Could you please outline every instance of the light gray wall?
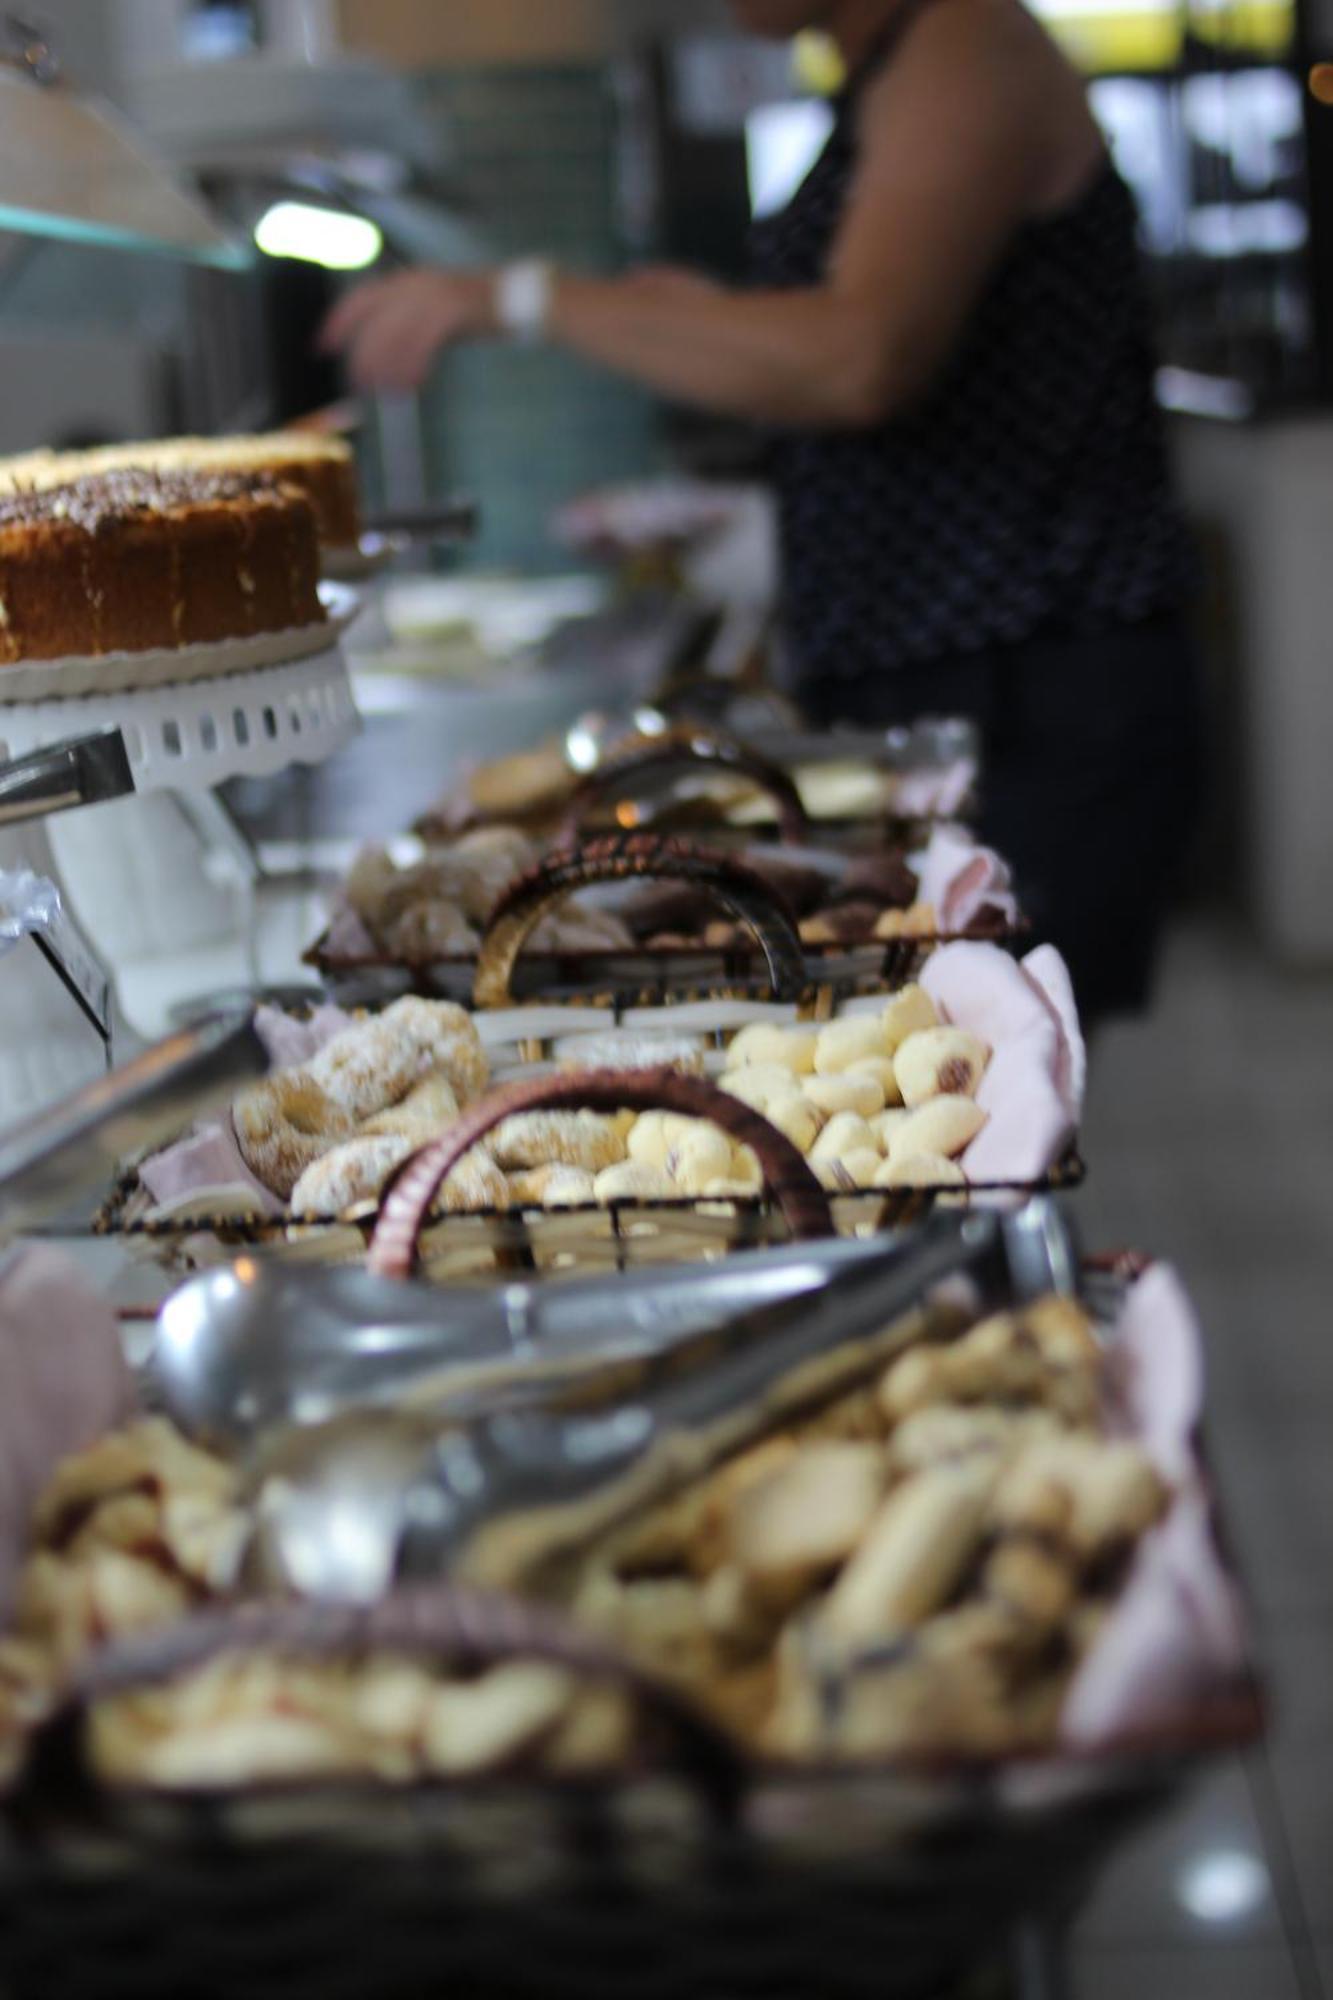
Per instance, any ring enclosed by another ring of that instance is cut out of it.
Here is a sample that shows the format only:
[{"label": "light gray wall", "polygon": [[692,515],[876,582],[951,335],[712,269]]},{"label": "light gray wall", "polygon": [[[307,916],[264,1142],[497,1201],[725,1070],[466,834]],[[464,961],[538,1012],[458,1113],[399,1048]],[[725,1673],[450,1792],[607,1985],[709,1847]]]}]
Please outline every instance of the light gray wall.
[{"label": "light gray wall", "polygon": [[[61,30],[82,63],[86,46],[89,61],[105,75],[121,71],[142,74],[177,59],[180,28],[188,0],[105,0],[94,6],[83,0],[55,0],[43,13]],[[614,15],[621,47],[655,37],[723,27],[731,22],[726,0],[616,0]],[[318,58],[335,52],[334,8],[331,0],[263,0],[267,42],[282,53]],[[429,4],[462,4],[462,0],[429,0]]]},{"label": "light gray wall", "polygon": [[97,87],[117,66],[117,38],[114,6],[89,4],[87,0],[43,0],[40,9],[33,9],[59,51],[67,73],[85,88]]}]

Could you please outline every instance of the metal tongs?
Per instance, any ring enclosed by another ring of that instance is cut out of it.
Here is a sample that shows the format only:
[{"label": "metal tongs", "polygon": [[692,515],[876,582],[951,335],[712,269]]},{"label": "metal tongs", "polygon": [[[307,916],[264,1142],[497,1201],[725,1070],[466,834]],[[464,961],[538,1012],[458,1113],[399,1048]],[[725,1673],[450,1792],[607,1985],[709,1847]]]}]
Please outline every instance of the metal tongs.
[{"label": "metal tongs", "polygon": [[101,1199],[126,1157],[141,1155],[177,1136],[185,1125],[230,1100],[240,1085],[264,1073],[269,1062],[247,1007],[211,1016],[158,1042],[106,1076],[98,1078],[0,1136],[0,1241],[73,1216],[81,1199]]},{"label": "metal tongs", "polygon": [[380,511],[367,519],[359,543],[361,553],[370,558],[405,553],[416,549],[453,548],[476,539],[479,522],[479,509],[472,499],[458,498],[423,507]]},{"label": "metal tongs", "polygon": [[59,812],[122,797],[135,791],[135,781],[120,728],[111,728],[69,739],[0,764],[0,826],[33,820]]},{"label": "metal tongs", "polygon": [[718,1264],[669,1266],[637,1273],[631,1284],[619,1276],[482,1286],[404,1285],[357,1268],[300,1266],[248,1256],[188,1280],[161,1307],[148,1348],[129,1357],[144,1371],[147,1396],[189,1434],[222,1447],[245,1444],[281,1425],[313,1426],[348,1411],[390,1407],[450,1418],[494,1401],[552,1393],[590,1368],[651,1357],[739,1315],[818,1291],[842,1270],[865,1264],[866,1245],[831,1242],[735,1255]]},{"label": "metal tongs", "polygon": [[[476,1298],[471,1321],[444,1321],[453,1366],[487,1346],[504,1368],[454,1378],[467,1397],[429,1409],[352,1409],[315,1427],[290,1426],[265,1441],[250,1469],[257,1518],[250,1564],[264,1580],[319,1598],[370,1602],[399,1575],[453,1574],[470,1581],[512,1588],[644,1505],[656,1503],[730,1453],[893,1356],[915,1337],[963,1324],[985,1307],[1076,1289],[1077,1262],[1066,1224],[1053,1204],[1039,1199],[1013,1215],[940,1216],[891,1242],[837,1242],[730,1258],[722,1267],[552,1288],[537,1300],[525,1286]],[[513,1293],[522,1293],[521,1334],[533,1362],[514,1357]],[[436,1389],[448,1385],[436,1346]]]}]

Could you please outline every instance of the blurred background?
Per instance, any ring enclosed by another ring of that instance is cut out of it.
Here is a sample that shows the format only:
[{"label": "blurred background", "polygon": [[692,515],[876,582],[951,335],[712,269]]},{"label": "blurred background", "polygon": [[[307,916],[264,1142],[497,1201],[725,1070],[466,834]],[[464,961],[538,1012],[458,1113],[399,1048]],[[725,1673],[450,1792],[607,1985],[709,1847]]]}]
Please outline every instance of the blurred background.
[{"label": "blurred background", "polygon": [[[1184,1267],[1211,1332],[1216,1456],[1258,1605],[1277,1690],[1275,1735],[1119,1866],[1078,1931],[1073,1971],[1078,1994],[1284,1998],[1333,1991],[1333,1721],[1328,1664],[1333,1655],[1333,1359],[1326,1339],[1328,1210],[1333,1194],[1333,230],[1333,118],[1318,65],[1333,52],[1329,0],[1032,0],[1084,73],[1115,158],[1137,197],[1153,289],[1163,406],[1204,564],[1210,801],[1152,1017],[1109,1028],[1095,1048],[1086,1150],[1095,1170],[1081,1214],[1089,1238],[1167,1249]],[[751,222],[784,202],[825,140],[833,75],[825,49],[747,43],[710,0],[487,0],[485,7],[390,0],[44,0],[39,11],[76,82],[112,103],[257,252],[251,269],[230,271],[4,230],[0,206],[0,452],[163,434],[263,429],[335,400],[343,386],[311,336],[348,273],[415,260],[465,264],[542,251],[585,270],[662,259],[738,276]],[[689,478],[745,495],[732,528],[688,579],[696,604],[762,613],[772,596],[771,555],[754,442],[735,426],[677,413],[553,350],[490,345],[450,352],[419,399],[367,403],[355,439],[370,503],[401,508],[460,493],[478,503],[478,537],[448,558],[452,579],[505,579],[510,625],[484,631],[470,598],[472,665],[583,618],[554,649],[569,679],[498,716],[482,678],[452,692],[423,731],[421,651],[457,613],[400,595],[390,623],[355,641],[365,737],[330,767],[230,787],[229,801],[255,841],[304,844],[383,831],[438,795],[448,754],[520,747],[605,694],[607,660],[626,694],[679,643],[679,587],[589,620],[604,585],[581,575],[553,525],[568,502],[620,482]]]},{"label": "blurred background", "polygon": [[[160,433],[265,428],[334,398],[337,378],[311,355],[311,334],[341,280],[325,263],[476,262],[541,249],[576,267],[605,270],[650,257],[739,274],[751,218],[783,203],[828,132],[829,65],[818,50],[747,43],[728,30],[725,9],[703,0],[507,0],[483,11],[388,0],[257,0],[248,5],[166,0],[57,1],[41,10],[70,72],[116,104],[237,229],[278,250],[245,275],[199,270],[161,259],[0,233],[0,337],[8,385],[0,406],[0,451]],[[1145,0],[1042,0],[1039,10],[1091,80],[1093,104],[1139,204],[1156,301],[1162,380],[1184,485],[1206,555],[1215,793],[1198,865],[1208,891],[1245,910],[1264,944],[1293,963],[1333,957],[1333,826],[1326,808],[1325,747],[1333,732],[1333,682],[1323,666],[1331,610],[1322,520],[1333,444],[1333,117],[1307,85],[1333,27],[1292,0],[1215,0],[1192,8]],[[357,440],[370,497],[401,505],[460,490],[480,503],[481,532],[464,565],[532,574],[568,566],[550,525],[561,504],[591,488],[674,470],[744,480],[757,464],[753,442],[733,426],[678,415],[560,352],[481,345],[447,354],[420,402],[376,409]]]}]

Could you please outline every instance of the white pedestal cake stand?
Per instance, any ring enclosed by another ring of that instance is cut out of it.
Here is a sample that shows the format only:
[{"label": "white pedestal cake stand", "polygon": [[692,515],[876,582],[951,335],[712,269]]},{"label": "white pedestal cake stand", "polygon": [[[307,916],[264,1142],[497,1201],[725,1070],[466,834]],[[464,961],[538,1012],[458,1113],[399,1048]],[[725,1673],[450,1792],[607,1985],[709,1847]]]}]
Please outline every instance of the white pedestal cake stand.
[{"label": "white pedestal cake stand", "polygon": [[[93,947],[114,974],[118,988],[138,990],[135,1017],[251,979],[256,949],[237,899],[249,886],[211,877],[171,793],[205,793],[232,776],[270,776],[296,763],[319,763],[347,744],[360,724],[337,633],[325,650],[281,664],[141,690],[0,704],[0,744],[11,757],[111,724],[121,728],[136,782],[137,795],[0,832],[0,869],[28,867],[53,876]],[[28,941],[0,962],[0,1129],[96,1074],[106,1059],[97,1035]]]}]

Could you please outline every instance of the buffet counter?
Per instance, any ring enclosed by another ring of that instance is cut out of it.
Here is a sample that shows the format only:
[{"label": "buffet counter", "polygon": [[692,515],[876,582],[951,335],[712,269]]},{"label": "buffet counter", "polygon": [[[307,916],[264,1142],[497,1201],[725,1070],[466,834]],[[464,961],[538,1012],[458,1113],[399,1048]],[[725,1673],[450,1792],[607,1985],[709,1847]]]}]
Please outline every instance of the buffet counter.
[{"label": "buffet counter", "polygon": [[[159,468],[30,469],[0,512],[10,618],[0,728],[40,743],[112,700],[132,795],[39,821],[64,888],[116,982],[108,1070],[0,1131],[0,1927],[14,2000],[125,2000],[146,1990],[410,1997],[426,1990],[623,1996],[810,1993],[926,2000],[998,1961],[1021,1926],[1059,1927],[1118,1843],[1220,1753],[1253,1743],[1263,1723],[1246,1618],[1202,1449],[1203,1336],[1171,1269],[1135,1255],[1085,1256],[1058,1196],[1078,1185],[1087,1052],[1067,965],[1031,928],[1008,863],[972,830],[979,744],[965,719],[814,738],[770,699],[768,730],[731,735],[710,704],[679,714],[665,683],[697,627],[690,605],[513,585],[498,602],[517,644],[459,643],[456,581],[439,631],[375,580],[361,612],[326,572],[371,560],[261,464],[303,467],[288,440],[152,447]],[[321,448],[304,472],[344,495],[350,460]],[[244,552],[280,549],[265,593]],[[212,536],[214,563],[181,560],[188,534]]]}]

